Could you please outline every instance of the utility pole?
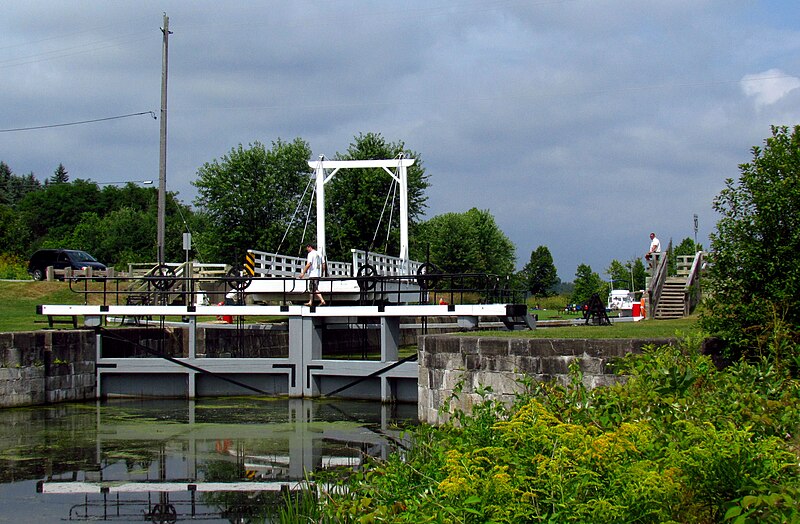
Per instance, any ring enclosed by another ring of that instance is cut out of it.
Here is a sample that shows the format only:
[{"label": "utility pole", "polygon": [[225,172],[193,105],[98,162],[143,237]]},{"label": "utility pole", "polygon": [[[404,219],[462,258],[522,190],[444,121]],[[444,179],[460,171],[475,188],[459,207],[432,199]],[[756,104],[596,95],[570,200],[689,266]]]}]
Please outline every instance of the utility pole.
[{"label": "utility pole", "polygon": [[169,19],[164,12],[162,29],[163,36],[162,65],[160,137],[159,180],[158,201],[157,234],[157,250],[158,264],[163,264],[165,261],[165,218],[166,196],[166,162],[167,128],[167,89],[168,67],[168,43],[170,31],[169,30]]}]

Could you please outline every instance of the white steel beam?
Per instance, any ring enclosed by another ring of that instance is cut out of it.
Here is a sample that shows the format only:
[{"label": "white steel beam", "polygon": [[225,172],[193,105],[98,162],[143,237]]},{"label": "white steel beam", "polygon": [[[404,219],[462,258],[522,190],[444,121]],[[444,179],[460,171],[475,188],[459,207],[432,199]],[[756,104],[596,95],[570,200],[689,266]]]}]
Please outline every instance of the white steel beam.
[{"label": "white steel beam", "polygon": [[347,317],[415,317],[438,316],[454,317],[463,316],[507,316],[506,304],[465,304],[463,305],[397,305],[375,306],[320,306],[316,307],[300,306],[257,305],[243,306],[228,305],[218,306],[171,306],[111,305],[107,306],[93,305],[40,305],[41,314],[56,316],[159,316],[250,316],[254,317],[267,316],[288,316],[342,318]]}]

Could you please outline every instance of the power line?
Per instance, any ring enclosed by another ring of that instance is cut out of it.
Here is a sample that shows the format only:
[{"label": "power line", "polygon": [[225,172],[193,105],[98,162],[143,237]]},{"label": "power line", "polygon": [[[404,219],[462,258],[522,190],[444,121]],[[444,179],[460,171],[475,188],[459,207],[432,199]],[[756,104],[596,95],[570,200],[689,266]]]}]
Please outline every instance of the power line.
[{"label": "power line", "polygon": [[4,129],[0,129],[0,133],[24,131],[62,127],[113,120],[148,114],[152,116],[154,119],[158,119],[154,111],[144,111],[141,112],[115,116],[95,119],[87,120],[65,123],[37,126],[18,128]]}]

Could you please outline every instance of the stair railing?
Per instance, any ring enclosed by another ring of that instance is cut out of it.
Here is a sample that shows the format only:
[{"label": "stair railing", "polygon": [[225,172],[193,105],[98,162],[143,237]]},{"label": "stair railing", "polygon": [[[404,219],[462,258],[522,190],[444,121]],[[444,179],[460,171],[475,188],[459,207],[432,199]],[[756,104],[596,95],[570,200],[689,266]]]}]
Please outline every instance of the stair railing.
[{"label": "stair railing", "polygon": [[701,250],[696,253],[684,287],[684,316],[689,315],[700,302],[702,295],[702,290],[700,281],[704,255]]},{"label": "stair railing", "polygon": [[667,275],[669,255],[672,249],[672,241],[670,240],[666,251],[660,253],[656,266],[651,278],[647,291],[648,296],[647,307],[647,317],[653,319],[655,315]]}]

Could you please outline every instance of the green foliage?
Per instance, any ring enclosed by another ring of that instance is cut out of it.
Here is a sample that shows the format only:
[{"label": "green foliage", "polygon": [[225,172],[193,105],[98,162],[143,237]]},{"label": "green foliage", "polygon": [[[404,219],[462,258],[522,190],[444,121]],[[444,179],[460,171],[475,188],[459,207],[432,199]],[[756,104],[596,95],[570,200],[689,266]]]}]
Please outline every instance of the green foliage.
[{"label": "green foliage", "polygon": [[13,174],[8,165],[4,162],[0,161],[0,204],[14,206],[25,197],[28,193],[40,190],[42,186],[40,182],[34,177],[33,173],[21,176]]},{"label": "green foliage", "polygon": [[560,283],[550,250],[545,246],[539,246],[531,253],[529,262],[524,267],[520,275],[528,291],[535,296],[540,297],[548,296],[553,293],[555,287]]},{"label": "green foliage", "polygon": [[51,184],[56,184],[67,183],[69,180],[69,176],[67,171],[63,164],[59,164],[53,175],[47,182]]},{"label": "green foliage", "polygon": [[0,205],[0,245],[5,253],[22,256],[27,254],[31,236],[30,232],[21,216],[9,205]]},{"label": "green foliage", "polygon": [[624,263],[615,259],[611,261],[606,271],[610,278],[612,285],[612,289],[627,289],[631,291],[640,290],[644,290],[647,273],[644,264],[641,259],[630,260]]},{"label": "green foliage", "polygon": [[347,495],[332,496],[323,507],[324,513],[342,522],[686,522],[753,521],[788,522],[797,517],[797,495],[800,484],[797,449],[800,420],[800,385],[766,364],[739,364],[729,372],[720,372],[687,341],[685,348],[661,347],[620,360],[619,368],[629,379],[614,386],[587,390],[578,365],[571,366],[570,384],[527,382],[528,392],[509,407],[490,401],[476,405],[471,413],[452,412],[451,422],[437,429],[424,425],[414,432],[412,447],[351,477]]},{"label": "green foliage", "polygon": [[0,253],[0,279],[21,280],[31,279],[27,272],[27,261],[18,256]]},{"label": "green foliage", "polygon": [[[490,211],[473,208],[464,213],[447,213],[433,217],[420,225],[417,236],[429,251],[430,261],[443,271],[449,273],[486,273],[503,276],[512,275],[515,258],[515,249],[513,244],[498,227]],[[426,250],[418,251],[422,246],[418,244],[415,256],[420,260],[426,260]]]},{"label": "green foliage", "polygon": [[[722,215],[717,224],[717,232],[711,236],[711,264],[706,282],[710,293],[702,319],[704,328],[723,339],[728,345],[729,356],[735,358],[773,352],[779,349],[764,342],[769,340],[770,325],[776,316],[788,326],[800,326],[800,125],[791,129],[784,127],[772,127],[772,136],[766,139],[765,146],[752,148],[752,161],[739,166],[739,180],[727,179],[724,190],[714,199],[713,208]],[[787,333],[789,350],[796,356],[800,353],[800,335],[796,328]]]},{"label": "green foliage", "polygon": [[96,184],[82,180],[69,183],[50,184],[40,191],[30,192],[17,204],[16,208],[31,231],[34,239],[53,238],[62,238],[70,234],[80,220],[83,213],[88,212],[102,214],[100,194],[100,190]]},{"label": "green foliage", "polygon": [[[196,241],[209,259],[219,262],[242,263],[247,248],[275,252],[278,248],[309,181],[310,171],[307,162],[311,155],[310,145],[298,138],[292,142],[274,141],[270,150],[257,141],[245,149],[241,144],[219,160],[206,163],[198,170],[198,178],[192,183],[199,190],[195,202],[201,209],[207,226]],[[302,228],[301,224],[292,231],[288,244],[296,249],[300,247]]]},{"label": "green foliage", "polygon": [[606,274],[610,277],[612,289],[624,289],[633,290],[632,274],[629,266],[626,265],[615,259],[613,259],[606,270]]},{"label": "green foliage", "polygon": [[609,287],[608,283],[604,282],[597,273],[593,272],[590,266],[585,264],[580,264],[577,269],[573,292],[571,298],[571,303],[581,304],[586,303],[594,293],[598,293],[604,303],[609,293]]},{"label": "green foliage", "polygon": [[[350,249],[360,249],[380,252],[397,256],[399,247],[399,190],[393,178],[381,168],[347,169],[339,171],[326,187],[326,212],[328,227],[326,233],[328,241],[328,258],[334,260],[351,260]],[[336,160],[373,160],[397,158],[401,154],[408,158],[415,158],[415,163],[407,168],[408,196],[408,213],[409,227],[413,229],[426,207],[425,191],[429,185],[420,154],[406,148],[403,142],[388,142],[380,133],[367,133],[356,136],[345,153],[336,155]]]}]

